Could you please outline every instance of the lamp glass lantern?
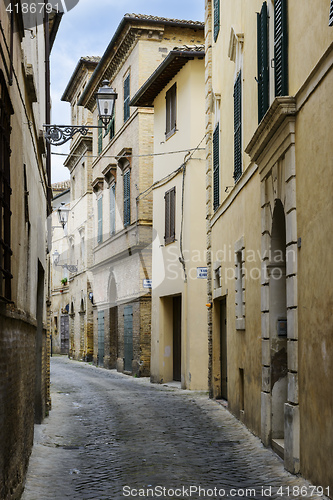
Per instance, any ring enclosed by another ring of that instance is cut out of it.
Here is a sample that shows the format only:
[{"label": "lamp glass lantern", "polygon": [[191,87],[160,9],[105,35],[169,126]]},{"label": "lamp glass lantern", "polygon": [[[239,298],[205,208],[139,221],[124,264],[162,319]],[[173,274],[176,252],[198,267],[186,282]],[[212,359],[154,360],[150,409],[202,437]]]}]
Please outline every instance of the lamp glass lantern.
[{"label": "lamp glass lantern", "polygon": [[118,96],[116,92],[109,86],[109,80],[104,80],[96,95],[96,100],[99,118],[102,122],[105,128],[106,129],[113,116],[115,101]]},{"label": "lamp glass lantern", "polygon": [[58,215],[59,221],[63,228],[64,228],[68,221],[69,210],[71,210],[67,207],[66,207],[64,202],[62,202],[60,207],[58,209]]}]

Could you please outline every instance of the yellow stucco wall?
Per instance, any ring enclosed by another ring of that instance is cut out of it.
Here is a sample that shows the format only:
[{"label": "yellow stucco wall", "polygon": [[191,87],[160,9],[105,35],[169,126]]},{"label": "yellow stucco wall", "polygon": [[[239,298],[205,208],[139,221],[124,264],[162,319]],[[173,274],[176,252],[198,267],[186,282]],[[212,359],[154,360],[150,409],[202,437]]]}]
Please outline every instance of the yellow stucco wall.
[{"label": "yellow stucco wall", "polygon": [[[207,390],[208,386],[207,376],[208,354],[206,319],[206,279],[197,279],[197,267],[206,267],[205,238],[205,163],[203,159],[203,151],[197,151],[188,162],[186,168],[184,200],[183,247],[187,277],[187,283],[184,282],[184,272],[179,260],[180,254],[180,237],[182,214],[182,172],[162,186],[154,190],[153,199],[153,225],[155,237],[153,244],[152,336],[152,380],[156,382],[169,381],[173,379],[172,350],[172,297],[178,294],[182,295],[182,334],[181,379],[183,388]],[[204,61],[196,59],[187,63],[182,69],[157,96],[154,103],[154,153],[164,153],[198,147],[204,136]],[[164,246],[164,237],[165,221],[164,195],[172,187],[176,188],[176,241]],[[165,141],[165,93],[175,82],[177,86],[177,132]],[[154,183],[173,172],[183,163],[186,152],[155,157],[154,164]]]},{"label": "yellow stucco wall", "polygon": [[299,379],[301,472],[316,484],[333,487],[333,479],[330,468],[322,464],[331,464],[333,460],[333,396],[332,386],[333,374],[333,297],[332,280],[333,258],[332,248],[333,244],[333,180],[332,176],[333,158],[333,144],[331,135],[333,110],[331,95],[333,80],[333,73],[332,69],[306,103],[297,117],[296,126],[296,134],[298,230],[298,235],[301,239],[301,247],[298,252],[299,350]]}]

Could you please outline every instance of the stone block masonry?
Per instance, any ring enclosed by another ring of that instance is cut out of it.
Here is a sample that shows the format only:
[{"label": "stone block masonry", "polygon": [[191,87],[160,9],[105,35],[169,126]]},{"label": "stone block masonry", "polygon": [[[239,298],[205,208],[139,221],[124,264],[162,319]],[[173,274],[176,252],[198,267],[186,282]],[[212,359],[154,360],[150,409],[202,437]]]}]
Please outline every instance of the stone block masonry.
[{"label": "stone block masonry", "polygon": [[[3,500],[20,498],[24,479],[33,443],[36,372],[36,325],[25,317],[21,319],[17,313],[0,310],[0,317],[0,444],[0,498]],[[48,408],[47,402],[48,394],[48,377],[46,373],[47,355],[47,339],[46,332],[44,329],[42,341],[42,374],[40,399],[42,407],[42,415],[45,416]]]}]

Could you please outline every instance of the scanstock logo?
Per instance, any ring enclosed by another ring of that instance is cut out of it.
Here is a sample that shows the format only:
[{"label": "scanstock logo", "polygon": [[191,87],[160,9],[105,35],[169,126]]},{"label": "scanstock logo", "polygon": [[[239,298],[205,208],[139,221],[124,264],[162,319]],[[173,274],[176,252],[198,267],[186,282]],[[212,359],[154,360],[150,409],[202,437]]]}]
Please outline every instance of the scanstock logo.
[{"label": "scanstock logo", "polygon": [[80,0],[56,0],[34,1],[30,0],[26,1],[10,0],[5,0],[6,10],[10,14],[15,13],[18,20],[14,25],[14,29],[19,29],[20,22],[19,20],[23,19],[24,29],[31,30],[37,26],[43,24],[45,17],[47,13],[52,20],[55,14],[63,14],[70,11],[78,4]]}]

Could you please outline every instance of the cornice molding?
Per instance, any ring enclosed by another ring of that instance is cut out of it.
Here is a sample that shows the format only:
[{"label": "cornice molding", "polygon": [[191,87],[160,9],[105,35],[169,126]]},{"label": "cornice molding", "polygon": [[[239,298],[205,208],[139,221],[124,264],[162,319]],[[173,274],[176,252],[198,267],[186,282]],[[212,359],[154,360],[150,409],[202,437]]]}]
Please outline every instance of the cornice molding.
[{"label": "cornice molding", "polygon": [[288,96],[284,97],[276,97],[271,106],[265,115],[255,132],[249,143],[245,149],[245,151],[250,157],[252,161],[257,163],[257,161],[264,150],[266,149],[274,135],[280,127],[287,117],[295,117],[297,112],[295,97]]}]

